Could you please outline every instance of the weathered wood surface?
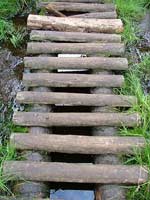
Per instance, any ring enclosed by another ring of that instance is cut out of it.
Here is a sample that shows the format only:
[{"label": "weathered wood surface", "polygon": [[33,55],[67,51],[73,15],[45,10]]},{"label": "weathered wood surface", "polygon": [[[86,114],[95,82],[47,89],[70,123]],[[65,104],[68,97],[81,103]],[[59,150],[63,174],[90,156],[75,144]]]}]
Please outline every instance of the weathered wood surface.
[{"label": "weathered wood surface", "polygon": [[121,20],[119,19],[88,19],[82,18],[60,17],[62,18],[56,17],[45,16],[35,15],[29,15],[27,22],[27,24],[28,28],[33,29],[47,29],[57,31],[67,31],[84,32],[88,32],[107,33],[119,33],[123,32],[123,24]]},{"label": "weathered wood surface", "polygon": [[49,5],[53,7],[55,7],[53,8],[59,11],[72,12],[79,12],[83,13],[88,12],[103,12],[114,11],[115,9],[115,5],[113,4],[108,3],[110,4],[108,4],[104,3],[106,4],[94,3],[89,3],[91,4],[84,3],[62,2],[41,2],[38,4],[38,8],[47,8],[48,12],[49,11],[48,6]]},{"label": "weathered wood surface", "polygon": [[140,121],[140,116],[136,113],[131,114],[121,113],[50,113],[30,112],[15,112],[13,117],[13,121],[16,125],[29,126],[39,126],[43,127],[62,126],[67,126],[65,127],[73,126],[77,127],[79,126],[83,127],[96,126],[110,126],[123,127],[121,126],[133,127],[139,125]]},{"label": "weathered wood surface", "polygon": [[23,81],[26,86],[31,87],[43,86],[48,87],[120,87],[123,85],[124,81],[124,77],[121,75],[100,75],[82,74],[78,74],[52,73],[33,73],[31,74],[24,74],[23,77]]},{"label": "weathered wood surface", "polygon": [[57,42],[96,42],[94,41],[103,42],[107,42],[114,43],[112,42],[119,43],[121,42],[121,36],[117,34],[112,34],[94,33],[88,33],[72,32],[68,32],[52,31],[32,30],[30,34],[30,40],[37,41],[45,41],[47,40]]},{"label": "weathered wood surface", "polygon": [[128,69],[128,60],[125,58],[117,58],[99,57],[89,57],[71,58],[68,57],[64,58],[48,57],[44,56],[46,57],[25,57],[24,60],[24,64],[26,68],[31,69],[46,69],[50,70],[61,69],[95,69],[114,70],[124,70]]},{"label": "weathered wood surface", "polygon": [[117,14],[114,10],[114,12],[100,12],[88,13],[80,14],[72,15],[69,17],[76,18],[88,18],[103,19],[116,19],[117,18]]},{"label": "weathered wood surface", "polygon": [[80,154],[129,154],[134,154],[136,149],[144,147],[146,143],[144,138],[140,137],[111,137],[87,136],[65,135],[57,135],[41,134],[35,135],[19,133],[13,134],[12,134],[10,139],[11,145],[13,145],[16,149],[23,150],[39,150],[49,152],[55,152],[73,154],[75,153]]},{"label": "weathered wood surface", "polygon": [[99,54],[103,54],[115,56],[119,56],[123,54],[125,50],[124,44],[122,43],[60,43],[42,42],[29,42],[27,46],[27,54],[68,54],[84,54],[88,55],[90,54],[94,54],[98,53]]},{"label": "weathered wood surface", "polygon": [[66,17],[63,13],[54,8],[55,7],[50,4],[48,4],[45,8],[49,11],[47,12],[51,12],[49,13],[55,15],[53,16],[62,17]]},{"label": "weathered wood surface", "polygon": [[101,165],[85,164],[81,164],[57,163],[37,162],[15,161],[8,161],[4,163],[3,170],[3,174],[4,176],[9,174],[10,175],[14,177],[14,179],[19,180],[37,181],[60,182],[68,182],[73,183],[71,182],[82,183],[100,183],[105,184],[114,183],[127,185],[130,184],[140,184],[144,183],[148,181],[148,171],[146,168],[137,166],[136,165],[132,166],[114,165]]},{"label": "weathered wood surface", "polygon": [[25,91],[23,92],[18,92],[17,95],[16,99],[18,103],[29,104],[46,104],[50,105],[57,104],[72,106],[101,106],[120,107],[133,107],[131,106],[137,103],[137,99],[133,96],[114,95],[104,94],[93,94],[73,93],[45,92],[39,92]]}]

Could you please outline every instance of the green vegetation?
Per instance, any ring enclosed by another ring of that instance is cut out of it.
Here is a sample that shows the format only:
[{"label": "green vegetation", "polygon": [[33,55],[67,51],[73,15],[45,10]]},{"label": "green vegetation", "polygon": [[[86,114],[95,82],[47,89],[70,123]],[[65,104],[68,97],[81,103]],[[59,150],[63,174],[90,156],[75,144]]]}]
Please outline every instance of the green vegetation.
[{"label": "green vegetation", "polygon": [[0,41],[3,42],[8,42],[12,44],[15,48],[21,45],[23,42],[27,34],[26,29],[19,27],[20,28],[15,28],[14,24],[13,26],[12,18],[18,14],[23,13],[28,9],[32,7],[31,5],[33,4],[33,0],[7,0],[3,1],[0,1]]},{"label": "green vegetation", "polygon": [[[130,66],[129,70],[125,74],[125,82],[124,87],[120,90],[120,94],[133,95],[137,97],[137,104],[132,106],[134,107],[129,110],[129,112],[138,112],[141,117],[141,125],[132,129],[125,128],[120,130],[120,134],[125,136],[130,135],[139,136],[143,136],[147,142],[146,147],[142,150],[135,150],[135,156],[126,156],[124,159],[125,164],[138,164],[142,166],[147,166],[148,170],[150,170],[150,144],[148,140],[150,137],[150,94],[146,94],[145,89],[147,81],[150,80],[150,54],[145,55],[147,56],[142,56],[141,61],[138,63],[132,59],[129,58]],[[150,4],[149,0],[127,0],[129,1],[121,0],[115,0],[120,18],[123,20],[125,28],[123,34],[122,34],[124,42],[125,42],[128,50],[128,46],[134,50],[136,46],[137,42],[140,42],[140,38],[138,36],[138,31],[139,33],[138,26],[140,20],[141,20]],[[127,195],[128,200],[150,200],[150,182],[141,185],[132,187],[129,187],[129,191]]]}]

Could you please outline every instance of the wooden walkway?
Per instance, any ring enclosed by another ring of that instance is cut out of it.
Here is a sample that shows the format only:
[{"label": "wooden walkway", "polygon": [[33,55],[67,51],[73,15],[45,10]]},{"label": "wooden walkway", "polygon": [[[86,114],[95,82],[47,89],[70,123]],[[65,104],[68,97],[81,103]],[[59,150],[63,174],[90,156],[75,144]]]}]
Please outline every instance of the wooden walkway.
[{"label": "wooden walkway", "polygon": [[[125,137],[117,136],[117,132],[118,128],[126,126],[131,128],[140,124],[140,116],[136,113],[128,113],[128,109],[137,101],[135,97],[131,96],[125,96],[113,94],[113,88],[120,88],[124,83],[124,78],[121,72],[128,69],[128,63],[127,59],[123,57],[125,49],[124,45],[121,41],[121,36],[120,34],[123,30],[123,25],[120,19],[117,19],[116,7],[112,4],[106,4],[98,3],[98,0],[66,0],[66,2],[60,0],[52,3],[42,2],[38,3],[38,9],[47,9],[49,16],[29,15],[28,20],[28,27],[31,31],[30,36],[30,41],[27,47],[27,57],[24,58],[25,69],[30,70],[30,73],[24,73],[23,80],[26,90],[17,94],[17,101],[21,104],[31,105],[27,111],[14,113],[13,121],[17,125],[29,127],[29,133],[25,134],[21,133],[13,133],[10,139],[10,143],[23,153],[25,160],[21,161],[9,161],[4,163],[3,171],[4,175],[11,175],[18,181],[14,187],[15,193],[19,195],[18,199],[26,198],[31,199],[45,198],[49,196],[48,192],[50,187],[46,182],[91,183],[96,184],[95,189],[95,200],[121,200],[125,199],[125,190],[119,185],[136,185],[144,183],[148,180],[148,173],[146,169],[140,166],[129,166],[121,164],[119,160],[118,155],[134,154],[136,148],[140,148],[144,147],[145,143],[144,139],[140,137]],[[50,156],[46,152],[52,153],[81,154],[88,154],[95,155],[95,163],[71,163],[51,162]],[[84,133],[81,135],[64,134],[63,127],[87,127],[92,128],[92,135],[88,136]],[[53,112],[53,107],[74,107],[74,112]],[[53,127],[60,127],[63,132],[58,134],[53,134]],[[81,112],[81,108],[86,106],[90,107],[91,112]]]}]

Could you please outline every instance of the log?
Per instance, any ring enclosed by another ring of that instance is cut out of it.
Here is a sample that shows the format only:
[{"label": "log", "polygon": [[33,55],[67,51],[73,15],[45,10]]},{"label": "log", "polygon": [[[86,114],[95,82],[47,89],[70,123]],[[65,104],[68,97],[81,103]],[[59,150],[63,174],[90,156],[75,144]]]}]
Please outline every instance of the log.
[{"label": "log", "polygon": [[24,74],[23,77],[23,81],[26,86],[31,87],[43,86],[48,87],[114,87],[120,87],[123,85],[124,81],[124,77],[121,75],[101,75],[81,74],[77,74],[49,73],[34,73],[30,74]]},{"label": "log", "polygon": [[116,19],[117,18],[117,14],[114,10],[113,12],[96,12],[92,13],[94,12],[90,13],[80,14],[72,15],[69,17],[76,18],[88,18],[103,19]]},{"label": "log", "polygon": [[60,17],[67,17],[65,15],[56,9],[54,8],[55,7],[50,4],[48,4],[45,8],[52,14],[55,16]]},{"label": "log", "polygon": [[94,33],[85,33],[73,32],[69,32],[51,31],[33,30],[32,29],[30,36],[30,40],[37,41],[45,41],[47,40],[57,42],[92,42],[96,41],[101,42],[107,42],[114,43],[112,42],[119,43],[121,42],[121,36],[116,34],[112,34]]},{"label": "log", "polygon": [[98,53],[96,54],[101,54],[115,56],[120,56],[124,54],[125,48],[124,44],[122,43],[60,43],[42,42],[29,42],[27,46],[27,54],[34,54],[32,55],[41,54],[83,54],[90,55]]},{"label": "log", "polygon": [[73,154],[134,154],[136,149],[144,147],[146,144],[145,139],[141,137],[111,137],[87,136],[65,135],[57,135],[41,134],[35,135],[19,133],[15,133],[11,135],[10,141],[11,145],[20,150],[37,150],[49,152],[55,152]]},{"label": "log", "polygon": [[125,58],[118,58],[100,57],[84,57],[74,58],[68,57],[64,58],[48,57],[25,57],[24,60],[24,64],[26,68],[31,69],[46,69],[50,70],[63,69],[95,69],[114,70],[124,70],[128,69],[128,60]]},{"label": "log", "polygon": [[132,166],[118,165],[101,165],[85,164],[59,163],[37,162],[15,161],[8,161],[4,162],[3,169],[3,175],[6,176],[9,174],[12,177],[17,180],[39,181],[50,182],[67,182],[74,183],[72,182],[79,183],[100,183],[105,184],[114,183],[127,185],[134,184],[142,184],[148,181],[148,169],[136,165]]},{"label": "log", "polygon": [[73,127],[71,126],[77,127],[81,126],[82,127],[89,127],[96,126],[94,127],[101,126],[112,126],[121,127],[123,126],[132,127],[136,126],[140,124],[140,118],[138,114],[136,113],[131,114],[125,113],[50,113],[30,112],[15,112],[13,117],[13,121],[16,125],[27,126],[38,126],[45,127],[60,126]]},{"label": "log", "polygon": [[114,11],[115,9],[115,5],[113,4],[108,3],[110,4],[108,4],[104,3],[106,4],[94,3],[89,3],[91,4],[84,3],[62,2],[42,2],[41,4],[41,2],[36,6],[39,8],[47,8],[48,11],[49,9],[48,10],[48,5],[49,5],[53,7],[57,10],[59,11],[72,12],[78,12],[82,13],[89,12],[105,12]]},{"label": "log", "polygon": [[119,19],[90,19],[65,17],[57,18],[59,17],[42,16],[36,15],[32,15],[30,14],[27,21],[27,25],[29,29],[47,29],[57,31],[64,31],[71,32],[69,31],[82,32],[88,32],[107,33],[119,33],[123,32],[123,24],[121,20]]},{"label": "log", "polygon": [[102,94],[91,94],[73,93],[45,92],[39,92],[26,91],[22,92],[18,92],[17,95],[16,99],[18,103],[22,104],[45,104],[52,105],[59,104],[71,106],[101,106],[120,107],[131,107],[137,103],[137,99],[133,96],[114,95]]},{"label": "log", "polygon": [[104,3],[104,0],[43,0],[45,1],[41,1],[41,3],[44,2],[42,3],[48,2],[46,3],[50,2],[48,3],[55,2],[66,2],[79,3]]}]

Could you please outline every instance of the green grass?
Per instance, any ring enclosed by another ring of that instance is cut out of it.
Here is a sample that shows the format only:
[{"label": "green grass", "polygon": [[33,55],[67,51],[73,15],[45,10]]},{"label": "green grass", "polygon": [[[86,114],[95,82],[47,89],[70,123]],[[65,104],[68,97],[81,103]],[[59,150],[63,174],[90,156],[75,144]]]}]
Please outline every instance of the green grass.
[{"label": "green grass", "polygon": [[10,43],[16,48],[20,46],[24,41],[26,34],[27,36],[27,31],[23,28],[19,27],[17,28],[13,25],[12,18],[18,14],[21,14],[25,12],[25,10],[31,10],[32,6],[33,5],[35,1],[33,0],[3,0],[5,1],[0,1],[0,41],[6,43]]}]

